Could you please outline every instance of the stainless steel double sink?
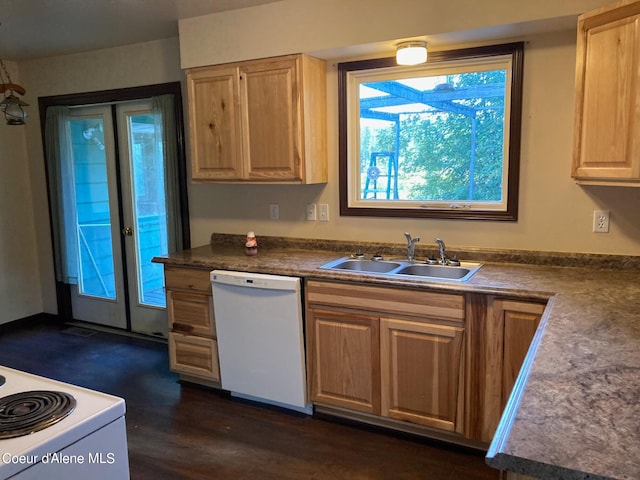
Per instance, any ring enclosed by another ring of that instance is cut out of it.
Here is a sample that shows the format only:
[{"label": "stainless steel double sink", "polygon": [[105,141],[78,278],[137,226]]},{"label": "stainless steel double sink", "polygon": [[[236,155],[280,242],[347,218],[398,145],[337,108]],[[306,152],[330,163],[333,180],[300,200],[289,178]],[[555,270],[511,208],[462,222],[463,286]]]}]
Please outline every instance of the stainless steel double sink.
[{"label": "stainless steel double sink", "polygon": [[408,277],[430,279],[443,279],[463,282],[468,280],[481,268],[482,264],[470,262],[461,262],[457,265],[428,264],[424,262],[392,259],[388,260],[382,260],[351,257],[341,257],[319,267],[323,269],[341,271],[350,271],[358,273],[378,274],[391,277]]}]

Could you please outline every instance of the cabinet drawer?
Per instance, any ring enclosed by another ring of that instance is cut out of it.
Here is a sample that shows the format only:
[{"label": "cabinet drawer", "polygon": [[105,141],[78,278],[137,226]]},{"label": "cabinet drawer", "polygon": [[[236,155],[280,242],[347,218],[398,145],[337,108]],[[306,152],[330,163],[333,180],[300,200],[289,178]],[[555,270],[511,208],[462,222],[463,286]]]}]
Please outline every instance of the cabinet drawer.
[{"label": "cabinet drawer", "polygon": [[210,271],[208,270],[169,266],[165,265],[165,284],[167,289],[191,290],[211,294]]},{"label": "cabinet drawer", "polygon": [[167,306],[169,325],[170,329],[181,332],[216,337],[215,325],[212,301],[212,297],[209,295],[168,290],[167,295]]},{"label": "cabinet drawer", "polygon": [[215,339],[183,334],[181,333],[169,332],[169,349],[170,369],[175,372],[196,376],[216,381],[220,380],[218,357],[217,343]]},{"label": "cabinet drawer", "polygon": [[407,289],[361,285],[353,285],[312,280],[307,283],[307,300],[310,305],[332,306],[352,309],[407,316],[425,317],[464,322],[465,314],[465,304],[464,295]]}]

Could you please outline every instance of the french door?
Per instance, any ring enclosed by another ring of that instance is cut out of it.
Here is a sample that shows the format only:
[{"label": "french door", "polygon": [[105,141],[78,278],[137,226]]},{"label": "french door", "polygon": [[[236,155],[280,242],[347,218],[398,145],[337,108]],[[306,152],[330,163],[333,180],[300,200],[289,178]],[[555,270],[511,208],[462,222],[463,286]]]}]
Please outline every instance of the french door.
[{"label": "french door", "polygon": [[75,233],[77,237],[77,282],[71,286],[71,305],[74,319],[130,330],[135,332],[167,337],[163,270],[162,265],[150,263],[153,256],[166,254],[168,235],[163,157],[163,138],[162,125],[153,109],[150,101],[134,101],[117,104],[74,108],[70,110],[66,131],[69,136],[71,155],[72,186],[75,190]]}]

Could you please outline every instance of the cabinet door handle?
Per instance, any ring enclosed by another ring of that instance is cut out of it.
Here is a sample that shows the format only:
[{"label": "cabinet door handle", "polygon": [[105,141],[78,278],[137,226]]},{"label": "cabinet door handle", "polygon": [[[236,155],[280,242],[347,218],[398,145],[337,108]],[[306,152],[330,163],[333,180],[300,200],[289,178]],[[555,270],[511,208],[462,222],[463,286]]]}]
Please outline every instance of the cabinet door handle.
[{"label": "cabinet door handle", "polygon": [[185,332],[192,332],[194,328],[192,325],[174,322],[172,325],[172,329],[176,331]]}]

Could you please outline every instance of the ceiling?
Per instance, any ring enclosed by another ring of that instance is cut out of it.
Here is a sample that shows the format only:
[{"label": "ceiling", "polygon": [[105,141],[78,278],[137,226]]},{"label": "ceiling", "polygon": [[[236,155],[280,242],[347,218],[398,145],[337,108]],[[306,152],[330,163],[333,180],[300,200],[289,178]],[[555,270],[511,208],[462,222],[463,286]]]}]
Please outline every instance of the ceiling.
[{"label": "ceiling", "polygon": [[0,58],[14,61],[87,51],[174,37],[178,36],[178,19],[186,18],[270,3],[278,0],[0,0]]}]

